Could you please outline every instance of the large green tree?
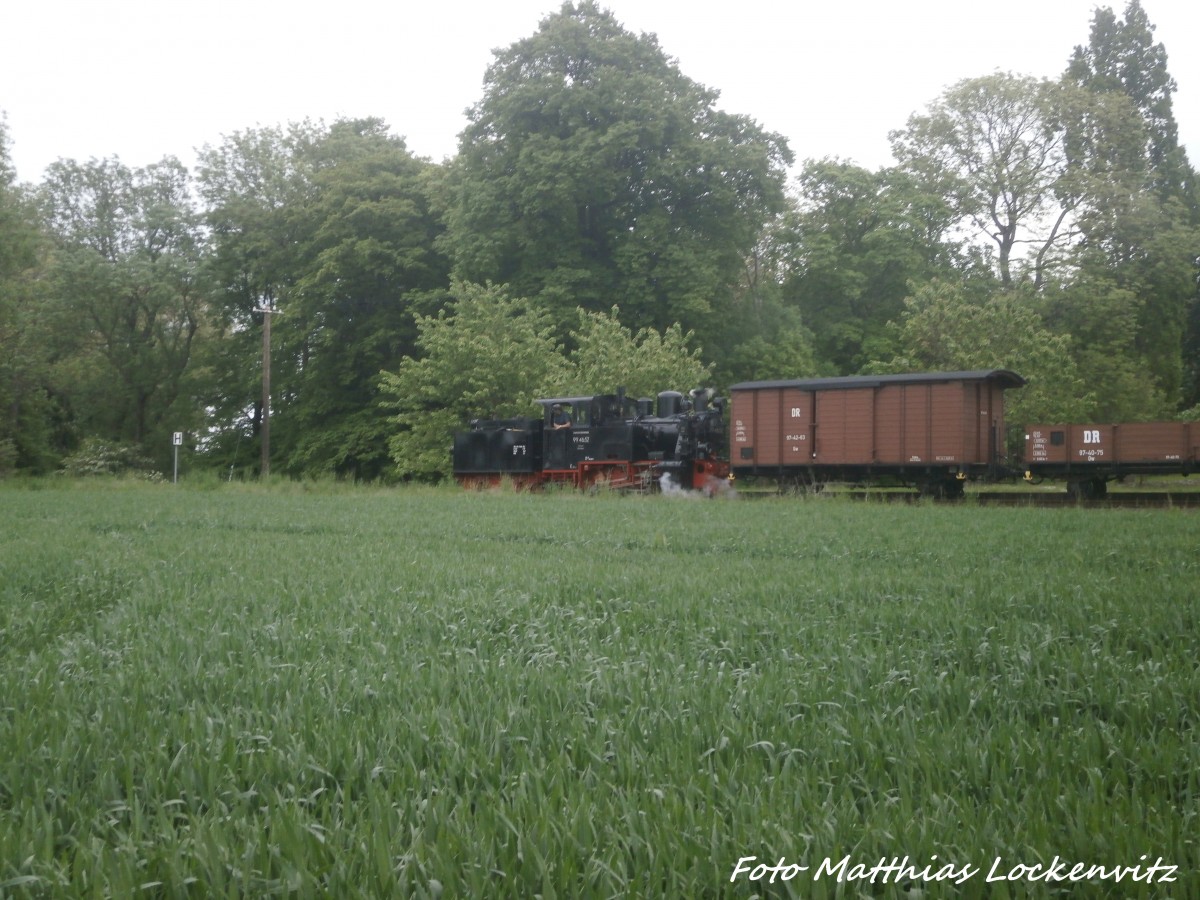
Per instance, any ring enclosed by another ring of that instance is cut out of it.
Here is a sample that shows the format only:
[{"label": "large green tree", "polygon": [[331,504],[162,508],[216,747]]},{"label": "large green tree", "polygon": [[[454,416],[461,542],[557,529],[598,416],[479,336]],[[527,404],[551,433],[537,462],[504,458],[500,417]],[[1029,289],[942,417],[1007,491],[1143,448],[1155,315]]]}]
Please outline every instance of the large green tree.
[{"label": "large green tree", "polygon": [[188,172],[175,158],[134,170],[113,159],[81,163],[63,159],[49,166],[40,191],[45,220],[55,239],[51,285],[46,313],[57,331],[55,379],[79,436],[93,436],[140,446],[160,462],[170,457],[169,432],[199,430],[203,415],[183,389],[195,342],[210,296],[202,265],[203,235],[191,194]]},{"label": "large green tree", "polygon": [[717,93],[685,77],[651,34],[633,35],[610,14],[586,0],[547,17],[534,35],[498,52],[486,75],[483,97],[470,111],[447,195],[448,242],[458,277],[506,284],[550,310],[565,335],[579,307],[598,313],[618,302],[630,328],[666,328],[677,322],[698,334],[706,347],[715,351],[747,257],[769,219],[783,208],[785,167],[791,160],[785,141],[748,118],[719,110]]},{"label": "large green tree", "polygon": [[0,115],[0,477],[15,469],[37,472],[52,466],[54,455],[53,437],[49,428],[51,404],[47,391],[48,381],[47,336],[43,327],[41,298],[44,246],[43,236],[37,225],[36,212],[26,193],[16,185],[14,171],[10,163],[6,122]]},{"label": "large green tree", "polygon": [[952,207],[942,195],[925,190],[914,176],[895,168],[873,172],[843,161],[829,159],[807,162],[798,180],[798,204],[778,236],[788,260],[783,275],[783,295],[814,335],[815,352],[821,369],[829,374],[857,373],[867,362],[897,352],[888,323],[900,316],[910,283],[940,278],[990,282],[978,251],[974,252],[950,230],[954,222]]},{"label": "large green tree", "polygon": [[1063,105],[1074,101],[1062,84],[1005,73],[964,80],[952,86],[923,113],[911,116],[905,127],[890,134],[894,154],[903,169],[917,179],[927,193],[944,198],[951,205],[953,220],[990,244],[995,253],[997,275],[1004,288],[1027,278],[1038,288],[1053,274],[1073,236],[1071,215],[1078,198],[1059,190],[1067,169],[1064,133],[1061,124]]},{"label": "large green tree", "polygon": [[257,426],[261,407],[258,370],[260,307],[272,307],[271,381],[272,385],[271,453],[275,469],[292,475],[325,473],[367,479],[385,476],[390,465],[387,444],[390,429],[376,395],[380,370],[393,368],[416,347],[415,316],[438,305],[448,283],[448,263],[433,247],[441,226],[430,210],[431,183],[439,177],[439,168],[415,158],[380,119],[339,120],[329,127],[308,123],[237,134],[204,154],[203,183],[212,206],[210,217],[217,239],[215,266],[226,289],[225,319],[230,341],[220,367],[224,372],[225,419],[235,448],[239,429]]},{"label": "large green tree", "polygon": [[[1112,409],[1125,408],[1138,393],[1163,398],[1171,408],[1179,401],[1187,300],[1195,292],[1196,235],[1182,216],[1182,199],[1157,191],[1151,130],[1162,115],[1142,114],[1138,96],[1097,88],[1104,80],[1091,81],[1079,73],[1083,57],[1074,64],[1075,75],[1055,83],[1001,74],[961,82],[891,138],[901,166],[933,191],[947,197],[961,219],[994,245],[999,283],[1007,290],[1024,284],[1046,296],[1043,317],[1068,337],[1093,381],[1096,395],[1127,398]],[[1110,335],[1113,315],[1132,326],[1132,341],[1103,340],[1110,351],[1125,354],[1110,367],[1100,368],[1087,336]],[[1140,367],[1152,373],[1153,385],[1134,384],[1127,375]],[[1091,286],[1101,292],[1095,304],[1087,304],[1081,292]],[[1122,296],[1130,305],[1131,316],[1112,306]],[[1139,410],[1163,409],[1162,403],[1147,401]],[[1152,54],[1140,62],[1154,66],[1159,58]]]},{"label": "large green tree", "polygon": [[1178,85],[1167,69],[1168,56],[1164,45],[1153,40],[1155,30],[1139,0],[1129,0],[1122,20],[1107,6],[1094,11],[1088,45],[1076,45],[1067,70],[1067,79],[1096,94],[1122,94],[1132,102],[1145,125],[1144,155],[1151,175],[1151,185],[1161,197],[1183,199],[1190,206],[1195,206],[1195,175],[1178,140],[1178,129],[1173,110],[1173,97]]},{"label": "large green tree", "polygon": [[1166,48],[1153,40],[1154,28],[1138,0],[1130,0],[1121,20],[1107,7],[1095,11],[1088,45],[1076,47],[1064,79],[1101,99],[1119,98],[1127,102],[1141,126],[1136,146],[1115,132],[1108,123],[1077,119],[1068,124],[1074,166],[1108,188],[1082,223],[1082,253],[1090,281],[1110,283],[1137,301],[1134,350],[1170,405],[1200,400],[1200,305],[1197,290],[1200,207],[1197,203],[1196,177],[1179,142],[1172,101],[1177,86],[1168,71]]},{"label": "large green tree", "polygon": [[812,376],[818,373],[813,334],[806,325],[799,309],[786,295],[785,289],[794,249],[790,216],[791,200],[788,208],[768,223],[755,246],[743,259],[742,272],[721,330],[717,351],[711,354],[714,385],[726,386],[739,381],[775,377],[780,378]]},{"label": "large green tree", "polygon": [[369,479],[384,475],[389,465],[388,440],[391,430],[377,400],[380,371],[393,368],[415,349],[417,315],[444,303],[449,276],[448,262],[433,247],[442,226],[430,210],[428,181],[440,177],[435,168],[411,155],[402,140],[389,134],[382,120],[339,121],[312,147],[310,199],[290,210],[302,262],[279,333],[283,357],[299,363],[283,383],[287,403],[281,407],[285,453],[280,459],[286,469],[296,472],[327,472]]},{"label": "large green tree", "polygon": [[1101,271],[1098,277],[1085,270],[1069,284],[1049,293],[1045,300],[1046,325],[1069,340],[1072,359],[1083,383],[1094,386],[1085,418],[1095,421],[1135,421],[1170,417],[1171,410],[1152,373],[1136,350],[1141,301],[1135,294],[1119,285]]},{"label": "large green tree", "polygon": [[619,308],[614,306],[609,313],[596,313],[578,309],[579,324],[571,333],[573,348],[569,355],[569,366],[557,393],[566,396],[612,393],[622,386],[630,397],[653,397],[662,390],[686,390],[700,386],[708,386],[711,378],[711,367],[704,364],[700,347],[691,345],[692,333],[684,333],[678,323],[661,332],[647,326],[635,332],[621,323]]},{"label": "large green tree", "polygon": [[[320,127],[305,121],[284,127],[259,127],[227,135],[219,146],[206,146],[201,153],[197,185],[206,205],[206,220],[212,236],[211,271],[220,291],[215,325],[221,337],[203,362],[211,374],[207,406],[211,410],[209,459],[230,467],[252,467],[261,457],[260,436],[263,422],[261,353],[265,320],[262,309],[286,311],[291,290],[301,264],[290,211],[305,201],[306,181],[299,161],[306,149],[319,138]],[[280,358],[279,369],[295,368]]]}]

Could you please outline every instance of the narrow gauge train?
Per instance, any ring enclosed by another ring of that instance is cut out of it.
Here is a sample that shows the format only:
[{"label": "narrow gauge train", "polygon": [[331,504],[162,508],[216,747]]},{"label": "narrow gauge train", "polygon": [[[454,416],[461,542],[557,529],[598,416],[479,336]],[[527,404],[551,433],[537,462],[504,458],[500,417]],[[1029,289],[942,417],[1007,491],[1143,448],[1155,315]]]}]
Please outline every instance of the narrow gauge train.
[{"label": "narrow gauge train", "polygon": [[[767,476],[788,487],[815,491],[828,481],[914,485],[923,495],[960,497],[966,481],[1064,480],[1073,497],[1102,497],[1110,480],[1132,474],[1191,474],[1200,456],[1200,423],[1175,422],[1028,426],[1024,459],[1006,453],[1004,391],[1025,385],[1024,378],[1006,369],[971,371],[745,382],[731,386],[728,442],[724,435],[723,405],[706,390],[691,391],[691,402],[674,391],[658,395],[658,415],[651,415],[652,400],[628,401],[622,394],[543,400],[543,419],[473,422],[471,431],[455,435],[454,474],[466,485],[495,484],[506,475],[520,487],[562,482],[583,488],[603,481],[617,488],[654,489],[661,474],[674,474],[680,487],[712,490],[725,477]],[[553,427],[555,403],[573,412],[572,426],[560,430]]]},{"label": "narrow gauge train", "polygon": [[454,477],[464,486],[477,488],[497,485],[506,478],[519,489],[535,489],[556,483],[586,490],[603,486],[618,490],[650,491],[661,487],[661,478],[668,475],[681,489],[713,492],[728,485],[729,470],[725,442],[724,401],[715,397],[710,389],[697,388],[686,397],[675,390],[659,393],[656,400],[627,398],[622,388],[616,394],[541,399],[542,417],[471,421],[470,430],[455,434],[452,455]]}]

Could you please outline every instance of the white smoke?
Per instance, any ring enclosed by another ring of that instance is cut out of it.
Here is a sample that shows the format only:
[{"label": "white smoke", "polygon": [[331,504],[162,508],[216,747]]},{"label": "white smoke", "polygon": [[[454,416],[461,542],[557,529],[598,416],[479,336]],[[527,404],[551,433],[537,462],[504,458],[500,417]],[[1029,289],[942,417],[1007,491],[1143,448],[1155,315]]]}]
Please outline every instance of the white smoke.
[{"label": "white smoke", "polygon": [[700,497],[699,492],[688,491],[678,483],[671,473],[667,472],[661,475],[660,480],[660,484],[661,492],[666,496],[689,497]]},{"label": "white smoke", "polygon": [[733,498],[737,496],[736,491],[726,479],[707,478],[701,488],[690,490],[682,486],[670,472],[664,472],[660,478],[660,488],[663,495],[691,499],[703,499],[716,497]]}]

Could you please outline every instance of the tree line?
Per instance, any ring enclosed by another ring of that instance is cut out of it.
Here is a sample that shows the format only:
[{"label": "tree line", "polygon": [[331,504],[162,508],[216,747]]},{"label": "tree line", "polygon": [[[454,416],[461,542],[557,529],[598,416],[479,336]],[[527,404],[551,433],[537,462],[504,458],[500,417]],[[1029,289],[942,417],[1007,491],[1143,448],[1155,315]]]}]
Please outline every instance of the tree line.
[{"label": "tree line", "polygon": [[0,473],[128,465],[166,468],[172,432],[187,432],[193,463],[244,476],[258,472],[263,434],[263,320],[270,315],[270,456],[272,472],[376,480],[438,477],[447,471],[449,433],[473,417],[524,414],[535,397],[628,389],[630,394],[750,379],[993,367],[1014,368],[1031,382],[1013,397],[1012,419],[1132,420],[1200,415],[1200,215],[1194,171],[1178,141],[1166,53],[1139,2],[1095,10],[1088,37],[1056,78],[996,73],[956,83],[890,135],[895,164],[873,172],[842,159],[806,160],[790,184],[787,138],[718,107],[718,93],[686,77],[649,34],[630,34],[609,12],[585,0],[566,3],[531,35],[496,54],[453,159],[439,164],[414,156],[382,119],[308,121],[236,132],[201,150],[194,172],[172,158],[138,169],[117,160],[57,161],[36,185],[16,183],[0,123]]}]

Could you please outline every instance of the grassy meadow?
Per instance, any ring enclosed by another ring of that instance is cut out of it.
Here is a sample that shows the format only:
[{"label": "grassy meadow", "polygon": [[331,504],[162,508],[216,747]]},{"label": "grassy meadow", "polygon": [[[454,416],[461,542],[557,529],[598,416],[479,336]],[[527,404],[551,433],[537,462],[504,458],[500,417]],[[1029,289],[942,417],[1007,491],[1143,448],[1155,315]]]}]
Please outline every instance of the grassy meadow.
[{"label": "grassy meadow", "polygon": [[[825,498],[697,501],[671,497],[545,496],[288,485],[197,488],[119,483],[52,483],[0,489],[0,896],[677,897],[1200,896],[1200,512],[1181,510],[1014,509],[865,503]],[[1139,870],[1065,880],[1075,863]],[[907,857],[912,870],[869,878],[871,866]],[[752,867],[787,860],[774,879]]]}]

